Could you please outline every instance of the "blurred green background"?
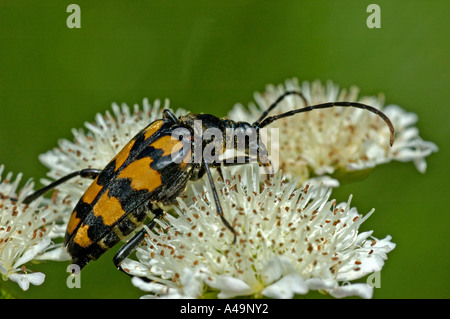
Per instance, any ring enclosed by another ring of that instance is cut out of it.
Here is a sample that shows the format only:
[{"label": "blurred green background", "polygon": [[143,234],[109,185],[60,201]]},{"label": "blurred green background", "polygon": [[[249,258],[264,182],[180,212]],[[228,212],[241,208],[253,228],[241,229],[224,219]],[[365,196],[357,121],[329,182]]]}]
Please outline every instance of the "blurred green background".
[{"label": "blurred green background", "polygon": [[[277,84],[293,76],[301,80],[330,79],[344,87],[358,85],[365,96],[385,92],[387,104],[394,103],[419,115],[418,128],[423,139],[435,142],[441,150],[427,158],[427,174],[419,174],[412,163],[392,163],[379,167],[364,181],[343,186],[332,194],[339,201],[346,201],[350,193],[355,195],[352,203],[363,214],[376,207],[376,212],[363,226],[364,230],[374,229],[374,237],[383,238],[390,233],[396,245],[381,273],[381,288],[375,289],[374,298],[449,298],[449,205],[449,63],[450,1],[375,1],[381,7],[381,29],[368,29],[366,7],[374,1],[193,1],[9,1],[0,0],[0,163],[6,164],[6,171],[23,172],[26,179],[44,177],[46,170],[37,159],[38,155],[56,146],[58,138],[72,139],[71,128],[83,127],[83,122],[93,120],[96,113],[108,111],[112,102],[141,103],[143,98],[170,98],[171,106],[223,116],[237,101],[246,104],[252,100],[254,91],[262,91],[267,83]],[[45,263],[38,268],[48,275],[42,287],[33,286],[25,293],[20,291],[15,283],[4,283],[16,297],[26,298],[135,298],[144,294],[130,284],[130,280],[114,269],[111,251],[97,262],[91,264],[82,272],[82,289],[67,289],[66,263]],[[69,29],[66,25],[67,7],[72,2],[81,7],[81,29]]]}]

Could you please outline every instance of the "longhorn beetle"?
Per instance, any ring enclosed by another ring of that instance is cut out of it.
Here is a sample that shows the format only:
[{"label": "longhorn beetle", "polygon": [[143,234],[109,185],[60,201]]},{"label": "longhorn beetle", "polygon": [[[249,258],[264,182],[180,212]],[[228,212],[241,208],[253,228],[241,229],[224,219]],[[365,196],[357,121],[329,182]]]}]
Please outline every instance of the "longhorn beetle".
[{"label": "longhorn beetle", "polygon": [[[151,230],[155,225],[155,219],[161,217],[164,211],[158,206],[174,203],[176,198],[183,192],[189,180],[197,180],[206,174],[211,187],[217,213],[223,223],[234,235],[234,244],[237,233],[224,216],[210,168],[218,168],[221,174],[220,165],[237,165],[235,160],[232,164],[219,160],[211,161],[204,157],[195,163],[191,147],[194,140],[190,137],[173,138],[173,133],[178,129],[183,129],[192,135],[201,133],[210,128],[218,129],[226,140],[225,133],[227,129],[238,130],[255,130],[258,143],[260,129],[282,118],[289,117],[299,113],[334,107],[352,107],[367,110],[381,117],[389,127],[391,147],[394,140],[394,127],[388,117],[376,108],[358,102],[330,102],[296,109],[276,115],[267,116],[287,95],[298,95],[307,106],[308,104],[302,93],[295,91],[287,91],[269,106],[253,124],[234,121],[225,118],[221,119],[209,114],[188,114],[177,118],[169,109],[163,110],[163,118],[151,123],[137,134],[103,169],[82,169],[53,182],[25,198],[24,203],[29,203],[64,182],[77,176],[94,180],[76,205],[68,223],[64,241],[73,263],[82,268],[91,260],[95,260],[142,224],[149,210],[155,215],[147,226]],[[144,227],[133,236],[118,252],[113,259],[115,266],[120,269],[120,264],[142,241],[145,235]],[[265,161],[265,145],[259,144],[260,155],[257,159],[250,157],[250,145],[245,145],[244,156],[233,158],[244,160],[244,162],[257,161],[260,166],[270,167],[270,162]],[[202,140],[202,150],[216,142],[212,140]],[[227,150],[227,142],[223,142],[219,149],[222,154]],[[202,125],[196,129],[193,121],[201,121]]]}]

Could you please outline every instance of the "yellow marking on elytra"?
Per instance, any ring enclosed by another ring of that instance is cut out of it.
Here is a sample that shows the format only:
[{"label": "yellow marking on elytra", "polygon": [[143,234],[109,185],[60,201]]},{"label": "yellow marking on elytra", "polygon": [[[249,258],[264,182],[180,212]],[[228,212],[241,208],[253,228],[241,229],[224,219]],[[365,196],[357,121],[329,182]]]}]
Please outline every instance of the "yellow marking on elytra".
[{"label": "yellow marking on elytra", "polygon": [[142,190],[144,189],[150,192],[157,188],[162,184],[161,177],[160,173],[150,167],[150,164],[153,160],[149,157],[145,157],[131,163],[126,167],[122,171],[117,178],[129,178],[131,182],[131,186],[136,190]]},{"label": "yellow marking on elytra", "polygon": [[98,186],[97,180],[98,182],[98,177],[97,177],[85,192],[82,199],[83,199],[84,202],[88,204],[91,204],[97,196],[103,187],[99,185]]},{"label": "yellow marking on elytra", "polygon": [[84,225],[79,228],[75,236],[74,241],[75,243],[84,248],[86,248],[93,244],[92,240],[89,238],[88,233],[89,225],[84,224]]},{"label": "yellow marking on elytra", "polygon": [[158,120],[150,124],[150,126],[145,129],[145,135],[144,133],[145,139],[147,139],[156,133],[162,126],[164,122],[163,120]]},{"label": "yellow marking on elytra", "polygon": [[129,156],[131,149],[134,145],[135,144],[135,140],[131,140],[128,144],[126,144],[124,148],[115,156],[113,160],[115,160],[115,171],[117,171],[123,164]]},{"label": "yellow marking on elytra", "polygon": [[158,139],[150,145],[156,149],[164,150],[162,156],[164,156],[172,154],[178,151],[183,148],[183,143],[170,135],[166,135]]},{"label": "yellow marking on elytra", "polygon": [[78,212],[74,211],[71,216],[68,223],[67,228],[67,233],[71,234],[75,231],[76,227],[80,224],[81,220],[81,219],[76,217],[77,213]]},{"label": "yellow marking on elytra", "polygon": [[116,223],[125,213],[123,209],[119,200],[115,197],[110,197],[106,191],[102,195],[94,206],[93,211],[94,215],[98,217],[102,217],[104,225],[110,226]]}]

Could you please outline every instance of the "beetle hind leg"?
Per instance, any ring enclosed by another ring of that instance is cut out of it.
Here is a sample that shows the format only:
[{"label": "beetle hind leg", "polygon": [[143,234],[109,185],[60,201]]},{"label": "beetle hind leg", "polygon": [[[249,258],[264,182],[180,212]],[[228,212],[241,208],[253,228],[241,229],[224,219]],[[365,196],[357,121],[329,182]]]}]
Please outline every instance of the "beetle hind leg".
[{"label": "beetle hind leg", "polygon": [[101,172],[103,170],[97,169],[82,169],[82,170],[71,173],[57,180],[27,196],[23,201],[23,203],[28,204],[39,197],[42,196],[49,191],[72,178],[78,176],[85,178],[95,179]]},{"label": "beetle hind leg", "polygon": [[[146,232],[147,232],[145,228],[143,228],[138,232],[123,246],[119,250],[113,258],[113,262],[116,267],[120,270],[128,274],[120,265],[123,261],[126,258],[141,244],[144,239]],[[153,208],[151,212],[155,215],[151,222],[147,224],[148,229],[152,229],[156,224],[156,219],[162,217],[164,212],[161,208]]]}]

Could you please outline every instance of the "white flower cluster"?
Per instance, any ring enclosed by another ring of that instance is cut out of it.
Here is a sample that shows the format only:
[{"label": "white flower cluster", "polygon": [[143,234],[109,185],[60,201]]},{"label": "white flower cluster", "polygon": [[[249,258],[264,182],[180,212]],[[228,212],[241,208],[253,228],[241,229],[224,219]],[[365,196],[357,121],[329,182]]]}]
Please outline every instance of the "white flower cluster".
[{"label": "white flower cluster", "polygon": [[[354,295],[366,298],[372,298],[373,288],[366,284],[352,282],[382,269],[388,253],[395,247],[389,236],[381,240],[372,236],[372,232],[359,232],[359,227],[374,211],[361,216],[348,202],[338,204],[330,198],[331,192],[328,186],[337,186],[336,173],[367,169],[390,160],[414,161],[419,171],[426,171],[425,157],[438,149],[433,143],[423,141],[413,125],[418,117],[395,106],[382,107],[382,99],[373,97],[358,97],[358,89],[340,90],[331,82],[325,87],[318,82],[298,84],[297,80],[288,80],[285,86],[268,86],[265,93],[255,95],[259,107],[251,103],[249,112],[237,104],[229,115],[235,120],[252,122],[286,90],[301,90],[310,105],[335,100],[357,101],[382,109],[390,118],[396,129],[396,140],[392,149],[388,147],[389,133],[384,122],[367,112],[355,109],[336,108],[325,111],[315,111],[277,121],[271,125],[281,128],[280,145],[281,171],[268,181],[259,176],[257,167],[250,165],[223,169],[224,180],[216,173],[214,179],[226,218],[238,233],[237,242],[233,245],[233,235],[222,223],[216,212],[209,183],[204,179],[189,183],[185,192],[149,233],[136,253],[137,259],[126,259],[120,266],[134,276],[132,283],[148,293],[147,297],[212,297],[225,298],[241,296],[254,297],[291,298],[315,290],[324,291],[337,298]],[[30,284],[39,285],[44,281],[44,274],[30,271],[25,265],[37,260],[70,260],[61,244],[54,244],[53,239],[62,238],[72,209],[92,181],[76,178],[59,186],[50,199],[38,199],[27,205],[22,203],[25,196],[33,192],[33,183],[28,183],[19,191],[20,174],[13,183],[11,172],[0,183],[0,271],[3,279],[16,281],[25,291]],[[85,124],[87,131],[73,129],[74,141],[60,140],[57,147],[40,156],[41,162],[49,169],[48,178],[41,181],[46,185],[72,172],[87,168],[102,169],[133,136],[151,122],[162,117],[162,109],[169,107],[167,100],[162,108],[159,99],[152,104],[144,99],[143,108],[113,105],[112,113],[98,114],[94,122]],[[278,113],[304,106],[302,99],[290,95],[277,109]],[[327,186],[309,185],[318,179],[326,182]],[[176,116],[185,115],[185,110],[177,110]],[[4,170],[0,166],[0,178]]]},{"label": "white flower cluster", "polygon": [[[34,272],[26,268],[25,264],[33,260],[38,258],[38,255],[53,248],[51,240],[54,236],[53,230],[56,222],[59,216],[58,211],[51,208],[49,204],[42,205],[44,201],[39,199],[29,205],[23,204],[22,202],[26,195],[31,193],[33,189],[32,183],[27,183],[19,194],[17,190],[22,176],[20,173],[12,182],[13,174],[9,172],[3,180],[2,177],[4,166],[0,166],[0,273],[4,279],[9,279],[18,283],[23,290],[27,290],[30,284],[37,285],[42,284],[45,278],[45,274],[38,272]],[[49,259],[52,254],[48,254]]]},{"label": "white flower cluster", "polygon": [[[339,185],[339,180],[329,178],[345,175],[357,171],[361,173],[378,165],[394,160],[405,162],[413,161],[419,171],[424,173],[426,169],[425,157],[438,150],[434,143],[425,141],[421,139],[417,128],[413,126],[417,121],[417,115],[406,111],[396,105],[383,106],[383,97],[367,96],[358,97],[359,89],[355,87],[340,90],[338,86],[330,81],[324,86],[319,80],[312,83],[306,81],[301,84],[295,79],[286,80],[284,85],[267,85],[265,93],[255,93],[255,100],[257,104],[249,103],[249,111],[240,104],[236,104],[229,114],[230,119],[252,122],[256,120],[265,109],[282,94],[287,91],[300,91],[305,97],[309,106],[327,102],[338,101],[358,102],[372,106],[384,112],[391,120],[395,128],[395,142],[393,146],[389,147],[389,131],[385,123],[374,114],[361,109],[336,107],[332,109],[318,110],[279,120],[268,126],[279,128],[280,150],[280,168],[292,176],[301,176],[303,182],[315,176],[332,187]],[[283,100],[272,115],[307,106],[300,97],[293,95]]]},{"label": "white flower cluster", "polygon": [[138,248],[137,255],[139,261],[128,259],[121,266],[131,274],[137,276],[133,281],[135,285],[146,291],[170,298],[200,298],[215,290],[218,298],[228,298],[240,296],[283,298],[291,298],[298,294],[305,294],[310,290],[324,290],[336,297],[354,295],[371,299],[373,287],[366,284],[342,284],[381,270],[388,253],[395,247],[389,237],[379,240],[371,236],[372,232],[358,233],[359,227],[374,211],[363,216],[350,206],[350,201],[337,205],[330,197],[331,191],[323,186],[316,189],[309,187],[297,188],[297,181],[288,182],[280,172],[269,182],[261,181],[257,166],[248,165],[235,172],[229,169],[223,169],[224,181],[216,177],[216,185],[224,210],[238,232],[238,242],[233,245],[233,235],[220,222],[211,203],[213,199],[207,183],[200,181],[191,186],[186,198],[180,199],[174,214],[166,214],[157,231],[149,231],[145,246]]}]

